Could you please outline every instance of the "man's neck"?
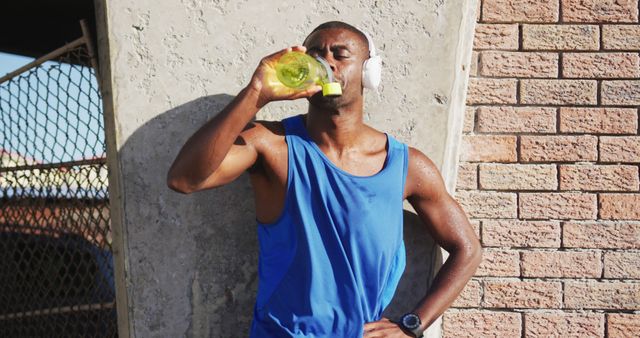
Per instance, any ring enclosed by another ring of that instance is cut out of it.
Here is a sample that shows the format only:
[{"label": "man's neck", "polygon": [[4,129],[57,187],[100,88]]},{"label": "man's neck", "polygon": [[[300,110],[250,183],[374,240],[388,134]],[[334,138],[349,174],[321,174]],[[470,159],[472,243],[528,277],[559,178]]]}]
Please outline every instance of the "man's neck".
[{"label": "man's neck", "polygon": [[316,144],[322,148],[328,148],[333,149],[339,153],[345,150],[350,149],[357,148],[360,138],[368,128],[363,121],[363,113],[361,105],[358,109],[338,109],[334,111],[323,110],[313,106],[309,106],[308,113],[305,120],[306,129]]}]

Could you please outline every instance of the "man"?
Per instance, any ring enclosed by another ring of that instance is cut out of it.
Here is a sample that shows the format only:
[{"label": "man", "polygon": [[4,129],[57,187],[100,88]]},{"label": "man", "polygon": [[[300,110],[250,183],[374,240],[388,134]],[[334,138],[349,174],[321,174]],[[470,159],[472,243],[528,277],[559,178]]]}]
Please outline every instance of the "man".
[{"label": "man", "polygon": [[[363,123],[363,65],[373,51],[366,35],[350,25],[340,22],[328,22],[317,27],[306,39],[303,46],[288,48],[264,58],[254,73],[250,82],[226,108],[197,131],[183,147],[171,167],[167,179],[169,187],[184,194],[228,184],[247,170],[254,190],[260,247],[259,286],[250,337],[420,337],[423,331],[450,306],[473,274],[481,259],[480,245],[462,209],[446,191],[441,175],[431,160],[422,153]],[[405,264],[404,243],[402,239],[402,202],[405,198],[410,202],[436,242],[451,254],[434,279],[429,292],[400,319],[381,318],[381,313],[390,302]],[[343,95],[335,97],[321,95],[319,85],[302,90],[289,89],[273,80],[276,62],[281,55],[293,50],[324,58],[342,86]],[[257,112],[270,101],[308,98],[308,112],[279,121],[252,121]]]}]

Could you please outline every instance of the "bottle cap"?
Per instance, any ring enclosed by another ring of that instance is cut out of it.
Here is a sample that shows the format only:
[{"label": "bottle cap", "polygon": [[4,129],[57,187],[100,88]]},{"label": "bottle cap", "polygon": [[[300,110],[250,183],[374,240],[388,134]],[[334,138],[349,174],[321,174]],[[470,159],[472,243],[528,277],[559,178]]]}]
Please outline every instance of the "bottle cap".
[{"label": "bottle cap", "polygon": [[323,96],[337,96],[342,95],[342,91],[341,86],[339,82],[332,82],[328,83],[324,83],[322,86],[322,90]]}]

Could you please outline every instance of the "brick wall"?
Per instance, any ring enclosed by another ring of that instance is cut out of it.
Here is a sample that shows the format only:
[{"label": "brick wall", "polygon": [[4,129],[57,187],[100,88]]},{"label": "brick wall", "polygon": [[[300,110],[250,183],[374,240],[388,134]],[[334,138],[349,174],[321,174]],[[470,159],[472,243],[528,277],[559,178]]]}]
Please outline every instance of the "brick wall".
[{"label": "brick wall", "polygon": [[453,307],[444,314],[444,337],[640,337],[640,197],[639,184],[640,140],[638,120],[640,101],[640,33],[638,0],[481,0],[476,31],[456,197],[471,219],[484,247],[484,261]]}]

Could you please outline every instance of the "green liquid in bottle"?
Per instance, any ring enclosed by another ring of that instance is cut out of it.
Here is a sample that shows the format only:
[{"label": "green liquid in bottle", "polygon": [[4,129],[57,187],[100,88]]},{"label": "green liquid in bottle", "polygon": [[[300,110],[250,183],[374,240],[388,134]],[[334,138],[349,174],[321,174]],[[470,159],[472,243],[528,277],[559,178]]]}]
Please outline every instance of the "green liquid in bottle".
[{"label": "green liquid in bottle", "polygon": [[339,83],[334,81],[333,74],[326,61],[322,63],[311,56],[302,52],[292,51],[281,56],[276,65],[276,76],[281,83],[290,88],[299,89],[303,89],[314,84],[323,85],[323,95],[328,96],[332,96],[341,95],[342,93]]},{"label": "green liquid in bottle", "polygon": [[318,81],[319,69],[321,67],[315,59],[308,55],[300,52],[290,52],[285,54],[280,58],[276,67],[276,73],[279,81],[288,87],[299,89],[304,88]]}]

